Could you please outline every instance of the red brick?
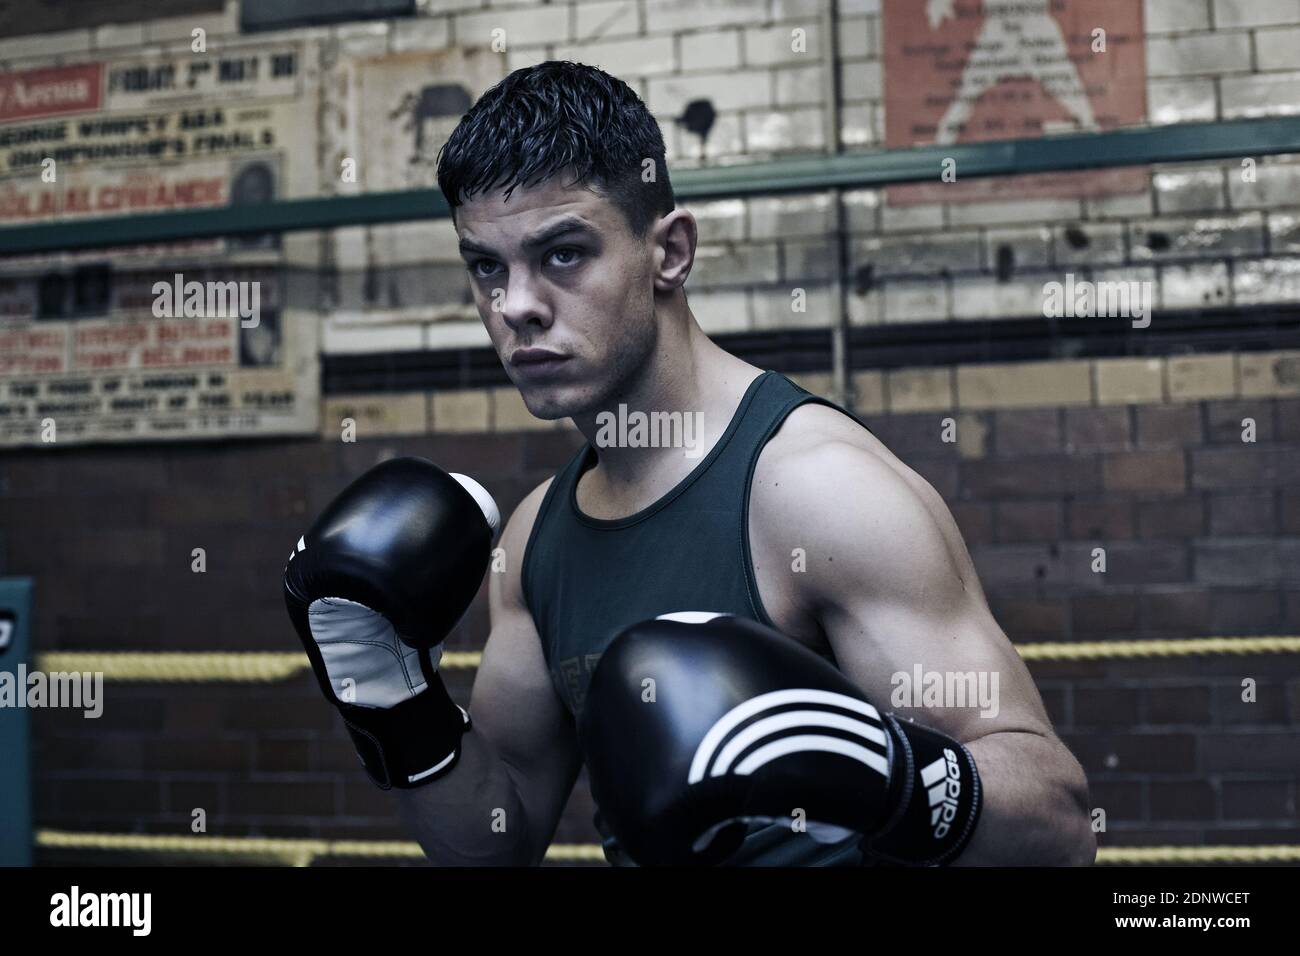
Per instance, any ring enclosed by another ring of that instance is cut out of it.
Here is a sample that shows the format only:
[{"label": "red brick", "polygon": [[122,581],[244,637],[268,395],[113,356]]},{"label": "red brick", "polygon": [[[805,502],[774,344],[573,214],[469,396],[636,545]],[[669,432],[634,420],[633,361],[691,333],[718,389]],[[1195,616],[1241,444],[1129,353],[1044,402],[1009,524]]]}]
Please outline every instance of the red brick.
[{"label": "red brick", "polygon": [[1276,548],[1250,539],[1208,539],[1195,546],[1195,580],[1202,585],[1229,587],[1245,587],[1274,583],[1279,580],[1278,553]]},{"label": "red brick", "polygon": [[1250,492],[1209,495],[1210,522],[1209,529],[1212,535],[1228,535],[1272,534],[1277,532],[1277,513],[1275,493],[1272,489],[1263,489]]},{"label": "red brick", "polygon": [[1113,726],[1134,727],[1138,722],[1138,709],[1140,694],[1138,688],[1104,687],[1075,687],[1073,695],[1073,726],[1077,728],[1096,726]]},{"label": "red brick", "polygon": [[1256,440],[1261,442],[1273,439],[1275,433],[1273,425],[1273,407],[1269,400],[1261,398],[1241,401],[1213,401],[1205,403],[1206,417],[1206,433],[1209,441],[1215,443],[1241,444],[1244,429],[1243,420],[1254,419]]},{"label": "red brick", "polygon": [[1279,533],[1289,535],[1300,535],[1300,491],[1283,490],[1281,498],[1281,515],[1278,529]]},{"label": "red brick", "polygon": [[1221,785],[1221,801],[1223,818],[1231,820],[1245,820],[1290,819],[1296,816],[1296,799],[1295,782],[1286,780],[1264,781],[1240,781],[1224,780]]},{"label": "red brick", "polygon": [[208,832],[215,832],[217,820],[226,812],[228,781],[220,777],[210,777],[205,779],[189,778],[176,778],[165,780],[166,806],[170,815],[192,819],[194,809],[202,809],[207,815]]},{"label": "red brick", "polygon": [[1067,532],[1069,537],[1077,539],[1120,540],[1135,537],[1134,506],[1132,502],[1115,496],[1105,498],[1081,498],[1070,500],[1067,506]]},{"label": "red brick", "polygon": [[240,775],[250,770],[252,741],[245,738],[220,738],[210,736],[202,738],[149,738],[144,743],[144,765],[146,770],[162,773],[221,773]]},{"label": "red brick", "polygon": [[1158,821],[1214,820],[1216,803],[1214,789],[1208,782],[1201,780],[1180,781],[1151,781],[1149,793],[1151,819]]},{"label": "red brick", "polygon": [[140,771],[142,767],[142,739],[138,736],[114,732],[74,737],[70,736],[38,736],[33,742],[33,758],[43,773],[63,771],[113,771]]},{"label": "red brick", "polygon": [[1293,441],[1300,440],[1300,399],[1294,398],[1280,398],[1275,401],[1277,439],[1284,441]]},{"label": "red brick", "polygon": [[1211,609],[1208,619],[1209,626],[1214,633],[1225,636],[1275,633],[1282,621],[1282,601],[1279,592],[1274,590],[1227,589],[1212,592]]},{"label": "red brick", "polygon": [[1047,545],[988,545],[971,548],[970,553],[980,579],[986,588],[992,590],[1007,586],[1023,585],[1037,583],[1064,584],[1069,578],[1071,569]]},{"label": "red brick", "polygon": [[1230,446],[1192,450],[1191,455],[1191,487],[1206,489],[1237,489],[1281,486],[1286,487],[1294,485],[1296,476],[1300,471],[1300,450],[1263,444],[1240,444],[1235,447]]},{"label": "red brick", "polygon": [[990,606],[995,618],[1012,640],[1017,642],[1027,640],[1061,640],[1066,632],[1068,613],[1066,601],[1059,599],[1041,599],[1006,597],[990,597]]},{"label": "red brick", "polygon": [[69,496],[116,496],[120,494],[166,493],[170,487],[166,455],[144,454],[127,446],[119,448],[106,448],[102,446],[81,446],[61,453],[57,473],[57,490],[59,494]]},{"label": "red brick", "polygon": [[1125,492],[1143,492],[1155,494],[1170,493],[1180,493],[1186,490],[1187,478],[1184,457],[1182,451],[1154,451],[1105,455],[1102,460],[1103,483],[1107,490]]},{"label": "red brick", "polygon": [[1061,413],[1056,409],[997,410],[993,415],[994,445],[996,454],[1001,457],[1009,457],[1025,455],[1038,455],[1059,450],[1062,444]]},{"label": "red brick", "polygon": [[1189,548],[1181,543],[1165,542],[1141,543],[1127,543],[1122,542],[1107,547],[1108,569],[1104,579],[1108,587],[1130,587],[1143,584],[1169,584],[1189,581],[1191,568]]},{"label": "red brick", "polygon": [[1108,826],[1113,822],[1145,819],[1146,815],[1144,807],[1143,784],[1137,781],[1091,781],[1089,785],[1089,807],[1105,809]]},{"label": "red brick", "polygon": [[1065,413],[1065,450],[1071,453],[1099,451],[1118,451],[1130,447],[1131,433],[1128,408],[1124,406],[1094,408],[1066,408]]},{"label": "red brick", "polygon": [[1040,498],[1056,494],[1084,493],[1100,490],[1100,476],[1096,461],[1091,456],[1031,456],[1013,460],[995,460],[965,461],[960,464],[963,494],[979,499],[998,498]]},{"label": "red brick", "polygon": [[1139,534],[1144,539],[1175,539],[1194,538],[1204,534],[1205,522],[1204,507],[1199,496],[1190,496],[1186,498],[1143,502],[1137,504]]},{"label": "red brick", "polygon": [[872,433],[898,456],[910,464],[913,459],[920,458],[957,459],[959,452],[957,442],[943,442],[943,420],[947,415],[936,413],[894,415],[880,419],[872,425]]},{"label": "red brick", "polygon": [[1088,773],[1106,772],[1150,774],[1191,773],[1196,771],[1196,752],[1198,735],[1187,733],[1095,732],[1082,734],[1074,733],[1061,737]]},{"label": "red brick", "polygon": [[1057,501],[1016,501],[997,503],[996,508],[997,532],[999,541],[1010,543],[1016,542],[1055,541],[1061,537],[1062,519],[1062,505]]},{"label": "red brick", "polygon": [[330,706],[318,692],[315,698],[305,696],[298,698],[280,697],[264,691],[241,702],[232,702],[226,707],[223,722],[225,729],[241,731],[270,731],[274,732],[322,730],[330,730],[339,718],[336,710]]},{"label": "red brick", "polygon": [[1269,827],[1257,826],[1245,828],[1209,828],[1204,831],[1203,839],[1205,844],[1242,845],[1266,845],[1275,844],[1290,845],[1300,841],[1300,825],[1291,821],[1289,825]]},{"label": "red brick", "polygon": [[1294,767],[1295,755],[1300,752],[1300,732],[1285,731],[1257,728],[1250,728],[1244,732],[1226,733],[1202,733],[1197,740],[1199,770],[1205,773],[1236,772],[1269,772],[1281,767]]},{"label": "red brick", "polygon": [[86,774],[78,778],[61,777],[56,785],[58,804],[62,813],[73,818],[91,816],[140,819],[155,816],[162,808],[162,786],[159,780],[107,779],[101,775]]},{"label": "red brick", "polygon": [[229,789],[229,807],[231,815],[256,816],[331,816],[338,811],[337,789],[335,777],[293,775],[292,779],[274,778],[243,779],[232,782]]},{"label": "red brick", "polygon": [[[1284,683],[1268,679],[1266,665],[1258,663],[1253,668],[1249,661],[1243,661],[1237,668],[1239,676],[1230,683],[1217,685],[1213,692],[1213,704],[1219,723],[1226,725],[1285,725],[1288,721],[1287,689]],[[1243,700],[1246,690],[1242,683],[1246,679],[1255,679],[1254,700]]]},{"label": "red brick", "polygon": [[1178,448],[1202,443],[1201,409],[1198,404],[1141,406],[1136,409],[1138,445],[1143,448]]},{"label": "red brick", "polygon": [[1156,590],[1144,592],[1137,597],[1139,605],[1143,632],[1175,632],[1184,636],[1206,633],[1211,618],[1212,594],[1204,589],[1180,589],[1173,590]]},{"label": "red brick", "polygon": [[1211,707],[1211,692],[1208,686],[1155,686],[1142,689],[1143,706],[1143,722],[1150,724],[1205,724],[1210,721]]},{"label": "red brick", "polygon": [[1136,630],[1138,623],[1138,600],[1135,594],[1102,594],[1076,595],[1071,599],[1073,636],[1078,639],[1092,639],[1100,635],[1120,633],[1129,634]]}]

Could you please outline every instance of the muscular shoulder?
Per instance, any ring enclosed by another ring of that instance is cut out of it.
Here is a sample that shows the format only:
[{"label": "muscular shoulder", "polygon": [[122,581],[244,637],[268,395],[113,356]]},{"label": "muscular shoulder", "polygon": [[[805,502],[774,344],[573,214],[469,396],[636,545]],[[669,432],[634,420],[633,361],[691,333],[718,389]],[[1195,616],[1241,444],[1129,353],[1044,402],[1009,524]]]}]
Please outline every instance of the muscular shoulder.
[{"label": "muscular shoulder", "polygon": [[525,551],[543,501],[554,478],[548,478],[526,495],[515,509],[506,524],[497,545],[500,559],[504,563],[503,573],[492,575],[489,590],[490,604],[495,607],[505,603],[522,609],[524,602],[522,584],[522,571]]},{"label": "muscular shoulder", "polygon": [[907,483],[904,473],[914,474],[865,428],[835,409],[821,405],[807,404],[797,408],[788,415],[761,453],[756,469],[753,491],[755,502],[772,506],[773,518],[778,511],[833,510],[829,499],[817,497],[834,490],[865,498],[860,492],[869,487],[876,493],[902,491],[896,486],[900,480]]},{"label": "muscular shoulder", "polygon": [[951,570],[953,561],[950,534],[956,531],[946,505],[931,485],[907,466],[867,430],[833,408],[805,404],[791,413],[760,456],[751,489],[751,532],[755,543],[782,555],[802,554],[808,571],[798,581],[809,602],[833,601],[849,588],[859,594],[874,590],[898,598],[903,592],[926,588],[937,571]]}]

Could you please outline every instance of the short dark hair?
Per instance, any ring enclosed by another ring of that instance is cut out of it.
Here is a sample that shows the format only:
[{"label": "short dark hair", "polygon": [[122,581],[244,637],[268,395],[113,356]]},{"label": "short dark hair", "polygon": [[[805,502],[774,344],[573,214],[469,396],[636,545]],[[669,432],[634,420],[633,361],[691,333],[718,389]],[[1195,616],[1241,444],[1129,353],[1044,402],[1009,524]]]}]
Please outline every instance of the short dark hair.
[{"label": "short dark hair", "polygon": [[[590,185],[622,211],[632,233],[643,239],[652,220],[675,209],[661,129],[640,98],[627,84],[597,68],[568,61],[549,61],[516,70],[483,94],[462,119],[438,154],[437,183],[453,210],[478,193],[505,187],[507,199],[516,186],[534,186],[569,168],[576,174],[571,185]],[[641,170],[646,159],[654,160],[654,182],[643,182]]]}]

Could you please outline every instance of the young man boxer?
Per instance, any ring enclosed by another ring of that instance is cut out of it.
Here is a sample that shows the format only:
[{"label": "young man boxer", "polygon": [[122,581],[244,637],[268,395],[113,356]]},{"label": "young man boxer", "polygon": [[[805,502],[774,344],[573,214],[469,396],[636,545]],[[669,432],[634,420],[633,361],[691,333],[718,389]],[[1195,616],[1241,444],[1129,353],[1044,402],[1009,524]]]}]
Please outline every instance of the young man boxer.
[{"label": "young man boxer", "polygon": [[[697,222],[674,204],[659,126],[626,84],[592,67],[554,61],[516,71],[484,95],[462,120],[439,156],[438,181],[450,204],[474,299],[495,348],[532,415],[571,419],[589,442],[559,473],[524,498],[500,535],[506,568],[490,580],[491,628],[466,715],[448,699],[436,674],[436,646],[470,598],[486,558],[491,510],[476,485],[402,466],[349,493],[298,554],[329,563],[328,541],[374,527],[360,549],[377,549],[357,589],[341,599],[313,564],[314,589],[297,580],[291,605],[327,694],[343,709],[371,776],[396,790],[402,814],[433,862],[446,864],[537,864],[542,860],[587,752],[596,794],[619,809],[599,822],[610,862],[670,862],[721,862],[729,865],[998,864],[1087,864],[1095,855],[1082,770],[1054,733],[1029,673],[990,611],[955,522],[938,493],[847,412],[725,352],[702,333],[684,291],[696,254]],[[894,707],[896,676],[926,673],[997,676],[995,708],[942,702]],[[681,414],[702,425],[690,448],[609,437],[621,405],[629,412]],[[611,640],[631,629],[600,673],[601,711],[584,714],[594,674]],[[764,728],[791,726],[763,744],[745,714],[775,704]],[[365,707],[342,697],[348,670],[367,672]],[[457,561],[473,569],[447,599],[435,586]],[[649,675],[660,703],[629,704]],[[385,529],[423,528],[395,544]]]}]

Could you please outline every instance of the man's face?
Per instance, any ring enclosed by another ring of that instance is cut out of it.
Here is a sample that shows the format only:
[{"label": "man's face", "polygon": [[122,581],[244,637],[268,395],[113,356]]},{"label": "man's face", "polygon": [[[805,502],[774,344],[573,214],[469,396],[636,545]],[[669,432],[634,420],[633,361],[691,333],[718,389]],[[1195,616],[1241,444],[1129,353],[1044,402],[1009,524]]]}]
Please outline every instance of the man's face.
[{"label": "man's face", "polygon": [[643,364],[653,347],[656,334],[653,285],[654,245],[633,236],[621,212],[608,200],[583,187],[564,187],[572,177],[561,175],[530,189],[518,188],[503,202],[504,190],[479,195],[457,209],[456,226],[479,313],[508,374],[533,414],[544,419],[568,417],[604,408]]}]

